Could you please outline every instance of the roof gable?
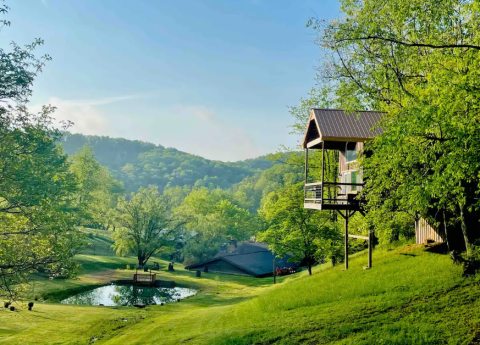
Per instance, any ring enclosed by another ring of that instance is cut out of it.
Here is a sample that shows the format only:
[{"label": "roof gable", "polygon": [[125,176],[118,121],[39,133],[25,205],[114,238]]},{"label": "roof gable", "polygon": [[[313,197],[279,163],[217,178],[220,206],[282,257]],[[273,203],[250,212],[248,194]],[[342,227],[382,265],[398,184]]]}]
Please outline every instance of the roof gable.
[{"label": "roof gable", "polygon": [[373,129],[377,123],[381,120],[383,112],[375,111],[357,111],[353,114],[348,114],[342,110],[313,108],[311,113],[302,145],[305,149],[308,143],[318,144],[323,141],[336,141],[363,142],[382,133],[382,128],[377,128]]}]

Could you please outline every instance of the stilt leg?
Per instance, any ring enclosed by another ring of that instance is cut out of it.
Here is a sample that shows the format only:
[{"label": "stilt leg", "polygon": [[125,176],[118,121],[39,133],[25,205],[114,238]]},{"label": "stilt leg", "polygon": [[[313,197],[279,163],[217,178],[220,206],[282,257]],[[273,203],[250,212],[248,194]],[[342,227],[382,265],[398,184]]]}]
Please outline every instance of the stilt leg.
[{"label": "stilt leg", "polygon": [[345,217],[345,270],[348,270],[348,227],[349,213],[347,209]]}]

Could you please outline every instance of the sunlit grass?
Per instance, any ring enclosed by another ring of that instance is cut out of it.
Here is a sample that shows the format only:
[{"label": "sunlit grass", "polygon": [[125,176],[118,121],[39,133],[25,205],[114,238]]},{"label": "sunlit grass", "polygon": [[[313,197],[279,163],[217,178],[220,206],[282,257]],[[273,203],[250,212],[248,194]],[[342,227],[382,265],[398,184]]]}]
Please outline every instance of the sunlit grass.
[{"label": "sunlit grass", "polygon": [[[36,305],[33,313],[23,310],[19,313],[0,310],[0,341],[8,344],[85,343],[96,338],[95,344],[179,344],[185,342],[189,344],[323,344],[469,344],[480,328],[480,288],[474,278],[463,279],[461,267],[453,265],[449,257],[425,251],[422,246],[379,248],[375,252],[372,270],[362,270],[366,263],[366,253],[360,253],[352,257],[349,271],[342,271],[342,266],[332,267],[328,264],[315,267],[313,276],[309,277],[307,272],[280,278],[274,287],[271,278],[259,279],[224,275],[204,274],[199,278],[177,265],[175,273],[166,270],[167,261],[160,261],[161,270],[158,274],[159,279],[173,280],[178,284],[197,288],[200,292],[195,296],[178,303],[162,306],[152,306],[142,310],[125,307],[116,308],[67,306],[49,303]],[[102,257],[83,255],[78,258],[85,267],[85,274],[80,277],[77,285],[97,283],[105,267],[119,275],[128,275],[132,273],[121,267],[135,258]],[[67,280],[63,282],[45,282],[44,290],[61,296],[62,284],[75,284]]]}]

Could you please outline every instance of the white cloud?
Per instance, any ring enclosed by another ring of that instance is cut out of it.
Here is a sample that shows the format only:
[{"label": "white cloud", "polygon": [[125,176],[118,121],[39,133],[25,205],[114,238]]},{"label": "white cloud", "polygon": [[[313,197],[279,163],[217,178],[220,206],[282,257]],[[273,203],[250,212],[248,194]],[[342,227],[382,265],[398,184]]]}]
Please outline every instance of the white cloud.
[{"label": "white cloud", "polygon": [[[110,97],[98,99],[74,100],[66,100],[56,97],[52,97],[45,103],[55,107],[57,107],[52,117],[59,123],[69,121],[74,124],[68,130],[75,132],[91,135],[106,135],[106,132],[109,127],[109,123],[108,119],[103,112],[101,108],[102,105],[139,98],[139,95],[126,95],[128,96]],[[31,112],[37,112],[41,109],[41,105],[36,105],[29,107]]]}]

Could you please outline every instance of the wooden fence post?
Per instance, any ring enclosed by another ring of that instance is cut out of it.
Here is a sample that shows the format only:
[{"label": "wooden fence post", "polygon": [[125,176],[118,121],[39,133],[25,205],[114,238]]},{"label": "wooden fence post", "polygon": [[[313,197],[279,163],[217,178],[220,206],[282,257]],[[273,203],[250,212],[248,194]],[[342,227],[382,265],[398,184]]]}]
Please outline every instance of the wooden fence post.
[{"label": "wooden fence post", "polygon": [[372,244],[373,236],[373,232],[369,231],[368,248],[368,268],[371,269],[372,267],[372,248],[373,242]]}]

